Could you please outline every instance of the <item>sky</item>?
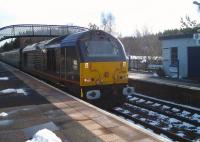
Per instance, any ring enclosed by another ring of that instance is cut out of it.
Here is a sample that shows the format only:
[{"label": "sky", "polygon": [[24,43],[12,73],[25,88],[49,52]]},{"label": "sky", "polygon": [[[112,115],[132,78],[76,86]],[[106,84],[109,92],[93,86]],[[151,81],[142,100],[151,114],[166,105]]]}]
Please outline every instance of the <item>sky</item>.
[{"label": "sky", "polygon": [[187,15],[191,17],[191,19],[196,20],[200,19],[200,13],[198,10],[197,6],[193,4],[193,0],[0,0],[0,27],[16,24],[70,24],[87,27],[89,23],[93,23],[99,26],[101,25],[101,13],[112,13],[115,18],[115,28],[116,32],[120,33],[124,36],[129,36],[134,35],[135,30],[143,31],[145,28],[154,33],[168,29],[180,28],[180,21],[181,17],[185,17]]}]

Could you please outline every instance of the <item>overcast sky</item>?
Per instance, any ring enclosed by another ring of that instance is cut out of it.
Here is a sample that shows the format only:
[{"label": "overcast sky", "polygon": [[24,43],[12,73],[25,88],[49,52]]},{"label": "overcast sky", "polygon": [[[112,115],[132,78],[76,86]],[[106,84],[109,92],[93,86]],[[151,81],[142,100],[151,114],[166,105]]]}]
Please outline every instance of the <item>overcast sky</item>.
[{"label": "overcast sky", "polygon": [[193,0],[0,0],[0,27],[8,25],[17,24],[28,24],[32,23],[37,24],[72,24],[80,26],[88,26],[88,23],[94,23],[101,26],[101,13],[103,12],[107,13],[111,12],[115,16],[116,31],[122,33],[123,36],[132,35],[136,29],[142,30],[146,26],[151,32],[155,32],[162,31],[166,29],[179,28],[180,26],[180,21],[181,17],[185,17],[187,15],[194,19],[198,20],[200,17],[200,11],[198,14],[197,6],[193,4]]}]

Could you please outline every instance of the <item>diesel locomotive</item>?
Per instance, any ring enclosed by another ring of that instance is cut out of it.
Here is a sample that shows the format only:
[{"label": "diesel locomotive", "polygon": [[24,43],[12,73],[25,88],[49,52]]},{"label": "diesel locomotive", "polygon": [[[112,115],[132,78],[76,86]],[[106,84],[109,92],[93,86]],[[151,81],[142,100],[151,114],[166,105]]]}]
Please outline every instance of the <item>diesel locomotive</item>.
[{"label": "diesel locomotive", "polygon": [[99,30],[90,30],[81,32],[55,38],[30,45],[23,48],[2,53],[0,55],[2,60],[19,68],[24,71],[49,81],[62,84],[72,91],[76,94],[78,94],[78,97],[89,100],[104,99],[109,99],[113,102],[122,100],[124,97],[123,92],[127,93],[131,89],[127,87],[128,81],[128,64],[127,64],[125,51],[123,46],[119,40],[113,36],[103,31]]}]

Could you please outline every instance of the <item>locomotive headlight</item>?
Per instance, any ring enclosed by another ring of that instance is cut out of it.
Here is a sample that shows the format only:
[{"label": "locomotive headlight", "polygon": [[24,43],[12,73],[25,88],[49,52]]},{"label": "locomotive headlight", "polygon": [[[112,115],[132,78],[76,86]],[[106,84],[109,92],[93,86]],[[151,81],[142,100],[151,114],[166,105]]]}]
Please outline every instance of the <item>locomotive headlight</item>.
[{"label": "locomotive headlight", "polygon": [[85,63],[84,65],[86,69],[89,68],[89,63]]},{"label": "locomotive headlight", "polygon": [[94,78],[84,78],[84,82],[89,83],[94,81]]},{"label": "locomotive headlight", "polygon": [[126,62],[123,62],[122,65],[125,69],[126,66]]}]

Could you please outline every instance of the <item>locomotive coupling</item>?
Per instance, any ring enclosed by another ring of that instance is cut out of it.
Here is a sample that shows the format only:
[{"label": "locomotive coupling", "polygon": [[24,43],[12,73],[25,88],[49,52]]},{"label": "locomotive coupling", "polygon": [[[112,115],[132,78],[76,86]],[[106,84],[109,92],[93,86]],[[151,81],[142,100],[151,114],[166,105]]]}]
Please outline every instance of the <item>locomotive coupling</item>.
[{"label": "locomotive coupling", "polygon": [[127,85],[127,86],[123,88],[123,95],[127,96],[133,94],[135,90],[134,87],[131,87]]},{"label": "locomotive coupling", "polygon": [[101,97],[101,93],[100,90],[89,90],[91,91],[87,91],[86,96],[87,99],[90,100],[95,100],[100,98]]}]

